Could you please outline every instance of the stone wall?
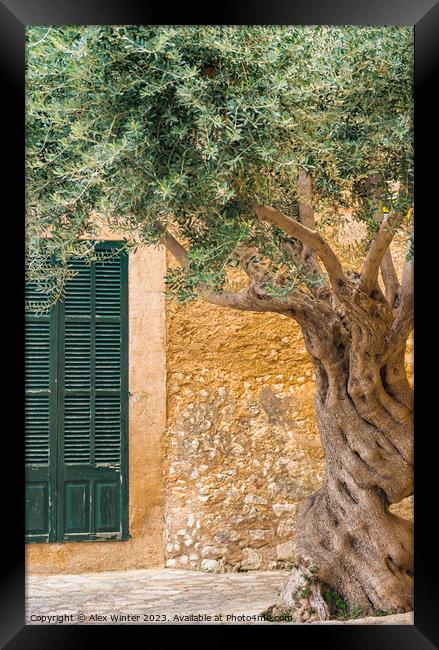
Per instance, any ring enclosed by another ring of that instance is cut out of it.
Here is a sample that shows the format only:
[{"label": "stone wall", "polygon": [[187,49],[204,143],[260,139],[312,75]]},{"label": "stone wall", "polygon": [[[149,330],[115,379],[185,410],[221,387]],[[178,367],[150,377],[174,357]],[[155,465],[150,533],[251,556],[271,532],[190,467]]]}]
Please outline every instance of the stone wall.
[{"label": "stone wall", "polygon": [[311,367],[298,328],[292,320],[279,315],[245,314],[202,304],[183,306],[168,305],[168,436],[166,453],[165,546],[167,566],[186,566],[213,569],[218,562],[242,569],[273,568],[291,555],[297,501],[318,487],[323,471],[323,454],[313,420],[313,380]]},{"label": "stone wall", "polygon": [[[244,313],[199,302],[180,306],[169,301],[167,308],[167,360],[168,426],[164,457],[165,477],[165,512],[164,535],[166,566],[220,571],[283,567],[292,556],[297,503],[320,486],[324,470],[324,459],[313,406],[314,388],[313,370],[298,327],[294,321],[281,315]],[[413,499],[407,499],[391,508],[405,518],[412,519]],[[407,353],[407,365],[412,373],[412,344],[410,340]],[[397,266],[403,260],[398,248],[396,254]]]}]

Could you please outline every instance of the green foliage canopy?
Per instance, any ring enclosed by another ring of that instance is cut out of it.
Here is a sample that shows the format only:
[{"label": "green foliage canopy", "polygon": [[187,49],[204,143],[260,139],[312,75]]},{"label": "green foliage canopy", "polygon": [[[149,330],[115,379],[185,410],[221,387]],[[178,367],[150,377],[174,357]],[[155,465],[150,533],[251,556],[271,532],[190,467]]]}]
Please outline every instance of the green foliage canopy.
[{"label": "green foliage canopy", "polygon": [[[249,242],[278,269],[291,262],[284,259],[279,242],[286,236],[278,229],[260,224],[251,209],[254,202],[279,208],[292,217],[298,214],[296,183],[300,167],[311,176],[317,208],[348,206],[374,230],[376,223],[364,188],[367,177],[376,177],[387,206],[406,211],[411,202],[413,177],[412,120],[413,32],[409,27],[149,26],[65,26],[61,27],[30,27],[27,31],[27,219],[26,236],[28,278],[38,282],[49,295],[58,296],[66,277],[65,263],[73,254],[93,258],[93,243],[78,239],[86,232],[94,235],[89,216],[94,210],[125,233],[127,248],[135,247],[139,241],[154,245],[167,227],[189,247],[189,268],[168,273],[168,290],[182,300],[194,296],[194,288],[200,281],[218,291],[224,286],[227,267],[236,263],[234,253],[243,241]],[[397,182],[402,190],[396,195],[391,190]]]}]

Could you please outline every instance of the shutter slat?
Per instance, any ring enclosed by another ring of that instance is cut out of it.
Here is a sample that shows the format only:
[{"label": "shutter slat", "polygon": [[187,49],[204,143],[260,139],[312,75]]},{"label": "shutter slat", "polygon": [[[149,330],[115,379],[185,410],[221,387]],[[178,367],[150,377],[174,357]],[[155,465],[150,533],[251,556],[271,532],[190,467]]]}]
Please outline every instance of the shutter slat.
[{"label": "shutter slat", "polygon": [[[69,261],[69,267],[76,271],[76,276],[67,283],[65,305],[65,326],[64,330],[65,344],[64,389],[64,462],[71,464],[88,464],[91,460],[91,438],[92,434],[91,421],[91,350],[92,340],[91,317],[92,286],[91,275],[91,267],[82,260],[74,258]],[[85,391],[86,395],[70,395],[69,391]],[[78,316],[85,320],[73,320]]]},{"label": "shutter slat", "polygon": [[[121,384],[121,326],[120,322],[121,308],[121,260],[120,257],[96,263],[96,317],[113,317],[112,322],[96,321],[96,390],[115,389],[120,390]],[[120,464],[121,452],[121,401],[120,394],[114,395],[104,395],[96,394],[95,427],[95,459],[97,463],[105,463]]]},{"label": "shutter slat", "polygon": [[[121,425],[121,326],[120,322],[121,300],[121,261],[119,257],[109,259],[99,259],[94,264],[94,284],[90,268],[79,260],[74,260],[73,267],[79,274],[67,285],[66,296],[65,355],[65,430],[64,451],[65,463],[92,463],[92,448],[95,463],[120,463]],[[118,390],[116,395],[95,395],[95,391]],[[89,396],[68,394],[76,390],[90,391]],[[94,349],[94,367],[92,368],[92,349]],[[94,384],[90,383],[94,373]],[[94,422],[91,414],[94,409]],[[86,320],[73,320],[79,318]]]},{"label": "shutter slat", "polygon": [[69,268],[75,271],[76,275],[69,281],[66,288],[65,309],[66,317],[79,315],[84,316],[89,316],[91,308],[91,279],[90,266],[85,263],[83,259],[72,258],[69,262]]},{"label": "shutter slat", "polygon": [[66,463],[79,463],[90,462],[91,440],[91,403],[90,396],[73,396],[65,395],[64,414],[64,459]]},{"label": "shutter slat", "polygon": [[[66,320],[65,329],[65,386],[67,390],[78,389],[90,389],[91,383],[91,322],[78,322]],[[89,309],[87,304],[84,309]]]},{"label": "shutter slat", "polygon": [[31,395],[27,394],[25,401],[25,463],[30,465],[35,464],[48,464],[49,458],[49,422],[50,414],[49,395]]},{"label": "shutter slat", "polygon": [[104,259],[96,262],[95,266],[96,280],[96,316],[111,316],[120,317],[121,283],[121,261],[119,257]]},{"label": "shutter slat", "polygon": [[[27,313],[25,324],[25,464],[29,466],[36,465],[49,465],[50,417],[50,368],[51,354],[50,350],[51,338],[51,324],[50,317],[47,313],[38,315]],[[37,286],[33,283],[28,283],[25,288],[25,299],[27,304],[35,305],[45,303],[46,297],[37,291]]]},{"label": "shutter slat", "polygon": [[50,375],[50,321],[46,318],[40,322],[34,320],[30,320],[25,323],[25,385],[27,389],[49,389]]},{"label": "shutter slat", "polygon": [[95,431],[95,452],[96,462],[105,463],[120,463],[121,416],[121,411],[120,396],[104,396],[96,395],[96,402]]}]

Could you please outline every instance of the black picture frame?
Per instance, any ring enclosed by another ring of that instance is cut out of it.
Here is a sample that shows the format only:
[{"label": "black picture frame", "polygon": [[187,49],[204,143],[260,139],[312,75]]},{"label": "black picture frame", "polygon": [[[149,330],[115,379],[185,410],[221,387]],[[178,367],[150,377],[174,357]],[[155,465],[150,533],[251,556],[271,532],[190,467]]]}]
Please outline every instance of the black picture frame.
[{"label": "black picture frame", "polygon": [[[8,326],[4,336],[3,374],[8,386],[5,403],[3,425],[3,493],[2,578],[0,584],[0,645],[11,650],[39,648],[83,648],[102,640],[102,636],[111,633],[111,643],[128,645],[132,631],[143,633],[146,642],[151,638],[151,626],[24,625],[24,487],[23,398],[23,355],[17,354],[24,348],[23,305],[24,294],[22,244],[24,237],[24,88],[25,54],[24,41],[26,25],[85,24],[313,24],[415,25],[415,182],[416,204],[415,320],[416,326],[415,361],[416,390],[415,403],[415,489],[416,493],[415,538],[415,624],[411,626],[372,625],[276,626],[196,626],[197,631],[207,632],[212,640],[224,641],[229,634],[238,642],[262,641],[281,635],[294,644],[321,643],[325,648],[430,650],[439,644],[439,591],[437,569],[437,542],[434,530],[435,492],[438,461],[431,447],[437,431],[434,409],[436,384],[427,371],[438,367],[435,339],[439,321],[434,305],[434,219],[437,167],[429,153],[437,154],[437,106],[433,99],[438,66],[439,40],[439,3],[428,0],[332,0],[278,0],[274,2],[223,2],[196,8],[185,3],[173,8],[150,2],[141,3],[94,0],[59,1],[43,0],[3,0],[0,4],[0,65],[2,72],[3,135],[11,134],[11,144],[7,147],[3,136],[3,157],[6,163],[3,176],[3,247],[13,254],[3,270],[6,293],[3,322]],[[162,626],[159,633],[177,632],[181,643],[185,635],[194,647],[197,643],[192,626]],[[5,200],[10,199],[10,209],[5,209]],[[16,319],[12,326],[11,305]],[[7,466],[12,472],[6,479]],[[12,360],[6,361],[8,349]]]}]

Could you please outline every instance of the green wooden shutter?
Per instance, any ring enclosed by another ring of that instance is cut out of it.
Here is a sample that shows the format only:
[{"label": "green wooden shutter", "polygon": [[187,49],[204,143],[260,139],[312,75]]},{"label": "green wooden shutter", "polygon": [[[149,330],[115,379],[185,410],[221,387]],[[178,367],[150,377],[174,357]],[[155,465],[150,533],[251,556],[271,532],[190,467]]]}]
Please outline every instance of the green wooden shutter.
[{"label": "green wooden shutter", "polygon": [[[57,313],[53,309],[50,314],[27,314],[25,321],[25,530],[28,541],[53,541],[55,537],[56,495],[56,429],[57,383],[56,371],[57,361]],[[26,301],[34,303],[42,302],[42,295],[37,293],[35,286],[31,284],[26,286]]]},{"label": "green wooden shutter", "polygon": [[65,300],[56,306],[58,359],[56,373],[58,383],[56,404],[50,403],[56,412],[56,488],[57,499],[55,537],[59,541],[101,540],[127,538],[127,297],[127,258],[125,254],[107,257],[113,243],[98,246],[100,258],[90,266],[80,259],[72,259],[70,265],[77,274],[66,286]]}]

